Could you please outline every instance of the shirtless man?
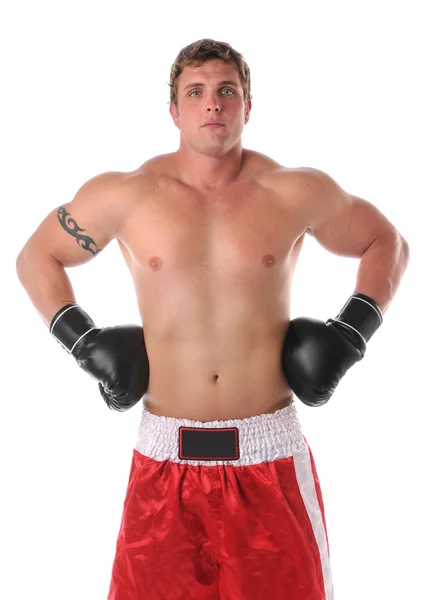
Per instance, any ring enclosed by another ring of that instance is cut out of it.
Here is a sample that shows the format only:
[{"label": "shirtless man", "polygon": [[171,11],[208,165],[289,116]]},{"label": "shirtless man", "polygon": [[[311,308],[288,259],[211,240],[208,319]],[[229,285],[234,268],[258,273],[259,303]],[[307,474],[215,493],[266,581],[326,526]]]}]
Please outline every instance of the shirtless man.
[{"label": "shirtless man", "polygon": [[[155,157],[130,173],[107,172],[84,183],[72,201],[52,210],[28,241],[17,259],[18,277],[53,336],[97,382],[108,407],[125,411],[142,399],[142,418],[134,451],[108,600],[218,600],[261,599],[332,600],[333,590],[322,496],[311,451],[301,431],[293,395],[312,407],[327,402],[347,369],[364,355],[367,341],[379,327],[408,263],[408,245],[393,225],[370,202],[345,192],[330,176],[314,168],[286,168],[265,155],[242,148],[241,135],[251,112],[250,73],[243,57],[226,43],[201,40],[181,50],[172,68],[170,113],[180,132],[180,146],[176,152]],[[115,238],[133,278],[142,325],[99,328],[77,303],[65,269],[91,260]],[[306,232],[332,253],[361,259],[354,293],[331,308],[337,317],[325,323],[307,317],[290,321],[290,295],[292,278]]]}]

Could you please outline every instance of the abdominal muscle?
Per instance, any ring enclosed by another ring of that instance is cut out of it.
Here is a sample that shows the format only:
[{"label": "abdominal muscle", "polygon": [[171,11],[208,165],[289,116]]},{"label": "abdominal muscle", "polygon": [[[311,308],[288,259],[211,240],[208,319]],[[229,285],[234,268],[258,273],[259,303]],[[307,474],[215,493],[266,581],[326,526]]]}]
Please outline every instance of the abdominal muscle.
[{"label": "abdominal muscle", "polygon": [[[274,412],[288,405],[292,399],[292,394],[282,372],[281,363],[281,351],[284,336],[278,332],[254,332],[249,324],[240,331],[235,329],[229,331],[230,338],[224,339],[200,335],[200,340],[190,343],[177,340],[173,342],[165,337],[145,332],[150,364],[149,387],[143,399],[144,408],[157,415],[205,421],[240,419],[261,414]],[[209,349],[215,348],[210,358]]]},{"label": "abdominal muscle", "polygon": [[163,284],[149,285],[136,277],[135,283],[150,368],[149,385],[143,400],[144,407],[155,415],[202,421],[241,419],[265,413],[272,413],[290,404],[294,396],[284,376],[282,365],[282,348],[289,321],[289,285],[282,285],[286,278],[286,271],[274,284],[262,290],[229,289],[226,282],[224,291],[220,289],[215,293],[207,292],[200,280],[189,281],[185,276],[167,276]]}]

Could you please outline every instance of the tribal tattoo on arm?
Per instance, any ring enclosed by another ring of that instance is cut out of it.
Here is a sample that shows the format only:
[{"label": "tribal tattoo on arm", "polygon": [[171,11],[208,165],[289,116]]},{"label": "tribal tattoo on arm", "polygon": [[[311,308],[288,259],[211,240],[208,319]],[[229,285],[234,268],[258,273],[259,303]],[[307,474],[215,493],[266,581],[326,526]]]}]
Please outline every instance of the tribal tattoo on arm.
[{"label": "tribal tattoo on arm", "polygon": [[82,249],[87,250],[93,254],[94,256],[99,253],[102,249],[98,249],[95,241],[90,237],[79,233],[87,230],[80,228],[74,219],[70,215],[62,205],[57,212],[58,219],[60,224],[65,231],[76,238],[76,242]]}]

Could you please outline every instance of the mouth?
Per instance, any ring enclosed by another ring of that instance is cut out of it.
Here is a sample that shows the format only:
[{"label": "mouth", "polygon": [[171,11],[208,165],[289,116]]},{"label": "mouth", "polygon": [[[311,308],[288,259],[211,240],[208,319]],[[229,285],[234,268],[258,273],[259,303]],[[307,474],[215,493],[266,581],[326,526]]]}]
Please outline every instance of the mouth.
[{"label": "mouth", "polygon": [[225,124],[214,122],[212,123],[208,123],[203,126],[204,127],[212,128],[219,127],[223,127],[224,125]]}]

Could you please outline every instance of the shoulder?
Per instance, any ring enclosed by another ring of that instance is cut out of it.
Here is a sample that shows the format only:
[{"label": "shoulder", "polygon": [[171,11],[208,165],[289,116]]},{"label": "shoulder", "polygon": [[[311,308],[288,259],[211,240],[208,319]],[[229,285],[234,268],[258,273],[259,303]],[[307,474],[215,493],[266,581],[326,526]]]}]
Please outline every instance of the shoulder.
[{"label": "shoulder", "polygon": [[332,198],[337,197],[342,198],[346,193],[336,180],[329,174],[319,169],[311,167],[298,167],[291,170],[293,178],[294,184],[301,193],[306,194],[309,199],[312,195],[316,198]]},{"label": "shoulder", "polygon": [[170,160],[169,155],[159,155],[148,160],[134,170],[130,171],[109,171],[98,174],[86,181],[79,189],[76,196],[85,196],[85,198],[102,198],[107,202],[111,200],[114,204],[125,204],[142,195],[144,191],[157,186],[163,180],[167,179],[169,170]]},{"label": "shoulder", "polygon": [[294,167],[288,167],[261,153],[250,150],[244,150],[245,160],[247,165],[247,169],[260,179],[260,183],[263,183],[269,187],[277,187],[277,191],[283,193],[288,190],[295,194],[302,195],[308,199],[310,194],[327,193],[334,189],[339,188],[337,182],[328,174],[316,168],[302,166]]},{"label": "shoulder", "polygon": [[138,204],[145,198],[152,195],[159,187],[160,183],[165,177],[165,162],[163,157],[154,157],[133,171],[107,171],[93,176],[80,186],[74,196],[73,200],[65,205],[77,214],[92,215],[102,215],[105,223],[111,223],[111,227],[118,230],[123,222]]},{"label": "shoulder", "polygon": [[140,198],[146,193],[151,194],[174,179],[176,172],[176,168],[175,153],[167,153],[152,157],[146,161],[140,166],[133,171],[123,174],[123,181],[130,190],[138,190]]},{"label": "shoulder", "polygon": [[291,190],[308,199],[313,195],[317,197],[321,195],[333,193],[342,193],[343,190],[336,180],[332,178],[329,174],[319,169],[311,167],[285,167],[281,165],[271,171],[272,181],[280,186],[285,183]]},{"label": "shoulder", "polygon": [[330,175],[316,168],[301,167],[293,171],[293,191],[298,201],[307,231],[322,245],[326,248],[341,255],[360,257],[370,244],[381,235],[400,235],[392,224],[372,202],[348,192]]},{"label": "shoulder", "polygon": [[107,171],[93,176],[80,186],[69,206],[75,212],[83,211],[103,215],[104,222],[111,222],[118,229],[139,201],[146,195],[145,191],[153,182],[149,170],[138,169],[134,171]]},{"label": "shoulder", "polygon": [[242,177],[250,179],[261,185],[268,185],[269,178],[273,176],[275,172],[284,168],[277,161],[262,153],[244,148],[242,151]]},{"label": "shoulder", "polygon": [[349,209],[354,198],[342,188],[334,178],[322,170],[311,167],[298,167],[290,168],[280,167],[271,173],[270,179],[272,188],[283,200],[297,208],[306,225],[308,232],[323,222],[328,221],[341,215]]},{"label": "shoulder", "polygon": [[170,152],[152,157],[144,162],[136,169],[128,173],[128,177],[141,177],[144,179],[166,176],[172,173],[176,165],[175,157],[176,153]]}]

